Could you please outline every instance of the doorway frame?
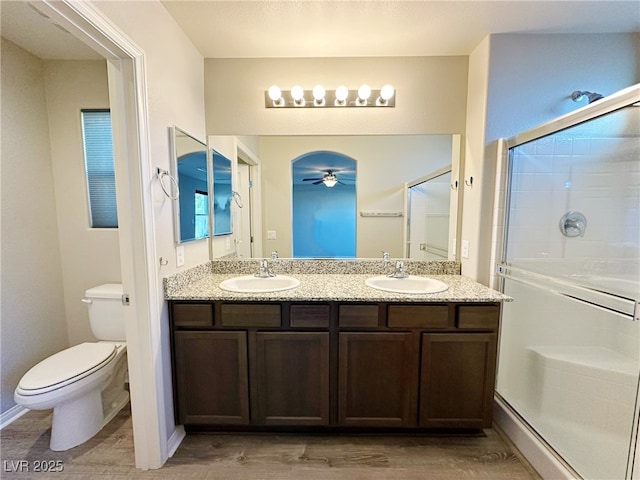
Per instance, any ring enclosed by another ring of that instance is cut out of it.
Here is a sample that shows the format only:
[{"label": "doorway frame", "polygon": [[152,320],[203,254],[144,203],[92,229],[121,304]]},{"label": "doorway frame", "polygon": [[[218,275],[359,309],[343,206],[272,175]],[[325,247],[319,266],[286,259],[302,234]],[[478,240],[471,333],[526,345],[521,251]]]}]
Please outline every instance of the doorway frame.
[{"label": "doorway frame", "polygon": [[129,307],[124,309],[129,373],[135,460],[136,467],[144,470],[160,468],[184,438],[184,429],[176,428],[169,439],[164,421],[168,411],[163,390],[162,362],[155,361],[161,342],[161,326],[158,321],[164,301],[159,280],[159,265],[156,261],[155,227],[151,187],[153,183],[146,84],[145,52],[115,27],[107,17],[88,2],[36,0],[28,3],[103,56],[107,62],[112,126],[118,214],[120,255],[123,288],[130,300]]}]

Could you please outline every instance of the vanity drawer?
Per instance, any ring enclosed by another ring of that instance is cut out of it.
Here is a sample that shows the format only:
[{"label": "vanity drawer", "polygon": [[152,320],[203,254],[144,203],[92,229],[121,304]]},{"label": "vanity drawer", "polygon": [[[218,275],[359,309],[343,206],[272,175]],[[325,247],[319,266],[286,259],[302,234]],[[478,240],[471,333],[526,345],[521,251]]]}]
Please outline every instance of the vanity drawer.
[{"label": "vanity drawer", "polygon": [[281,306],[278,304],[222,304],[220,317],[221,325],[225,327],[281,327]]},{"label": "vanity drawer", "polygon": [[174,303],[172,306],[172,319],[174,327],[213,327],[214,321],[213,304]]},{"label": "vanity drawer", "polygon": [[378,327],[378,305],[339,305],[339,327]]},{"label": "vanity drawer", "polygon": [[447,305],[389,305],[388,310],[388,320],[387,325],[391,328],[413,328],[436,329],[444,329],[453,327],[453,319],[449,320],[449,309]]},{"label": "vanity drawer", "polygon": [[290,327],[307,328],[329,328],[330,309],[329,305],[325,304],[319,305],[309,305],[295,304],[290,306]]},{"label": "vanity drawer", "polygon": [[486,329],[497,330],[499,323],[499,306],[495,305],[479,306],[481,305],[470,305],[468,306],[462,305],[457,306],[457,327],[460,329]]}]

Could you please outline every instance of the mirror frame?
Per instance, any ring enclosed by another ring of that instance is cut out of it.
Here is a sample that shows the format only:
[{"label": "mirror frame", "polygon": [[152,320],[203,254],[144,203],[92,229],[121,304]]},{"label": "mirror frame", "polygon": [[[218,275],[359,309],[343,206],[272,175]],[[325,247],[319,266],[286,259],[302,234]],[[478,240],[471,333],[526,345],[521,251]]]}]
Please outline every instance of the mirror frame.
[{"label": "mirror frame", "polygon": [[[212,171],[212,181],[213,187],[210,189],[212,193],[211,198],[212,208],[210,208],[210,223],[212,226],[212,232],[213,236],[221,236],[233,234],[233,216],[231,210],[233,197],[234,199],[232,161],[224,155],[210,147]],[[218,204],[216,201],[216,185],[227,184],[229,185],[229,194],[226,205],[229,211],[229,219],[228,228],[226,222],[224,231],[216,231],[216,207]],[[216,168],[216,156],[225,162],[225,168],[221,169]],[[220,182],[221,178],[227,179],[228,176],[228,182]],[[228,161],[228,170],[226,164]],[[225,174],[221,175],[223,171]]]},{"label": "mirror frame", "polygon": [[[177,126],[172,126],[169,128],[170,134],[170,143],[172,174],[176,184],[178,185],[178,197],[173,201],[174,223],[174,235],[176,244],[182,244],[195,241],[208,239],[211,237],[212,223],[212,205],[211,161],[209,157],[209,150],[206,144],[196,138]],[[179,154],[178,149],[179,147],[177,139],[178,136],[183,136],[192,140],[202,147],[205,159],[207,196],[207,228],[206,235],[182,240],[180,203],[183,193],[180,184],[179,168],[178,164],[180,157],[193,152],[198,152],[201,150],[195,150]]]}]

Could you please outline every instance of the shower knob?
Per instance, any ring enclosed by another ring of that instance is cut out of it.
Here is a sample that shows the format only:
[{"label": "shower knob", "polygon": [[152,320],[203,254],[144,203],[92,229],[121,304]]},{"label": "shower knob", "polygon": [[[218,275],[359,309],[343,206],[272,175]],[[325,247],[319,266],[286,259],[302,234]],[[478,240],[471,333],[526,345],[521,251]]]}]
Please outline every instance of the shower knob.
[{"label": "shower knob", "polygon": [[583,237],[586,229],[587,223],[586,217],[582,213],[574,211],[569,211],[562,216],[559,223],[560,231],[567,237],[576,237],[578,236]]}]

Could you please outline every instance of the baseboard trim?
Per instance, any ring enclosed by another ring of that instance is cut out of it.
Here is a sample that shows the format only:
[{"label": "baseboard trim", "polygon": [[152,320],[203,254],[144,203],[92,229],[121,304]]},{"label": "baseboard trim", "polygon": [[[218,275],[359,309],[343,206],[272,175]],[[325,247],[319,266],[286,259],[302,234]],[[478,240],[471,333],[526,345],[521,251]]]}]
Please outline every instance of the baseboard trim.
[{"label": "baseboard trim", "polygon": [[530,426],[526,424],[513,409],[497,395],[494,399],[494,422],[504,433],[542,478],[560,480],[575,480],[581,478],[567,463],[558,456]]},{"label": "baseboard trim", "polygon": [[20,405],[16,405],[5,411],[0,414],[0,430],[4,429],[7,426],[25,414],[30,410]]},{"label": "baseboard trim", "polygon": [[167,443],[168,454],[167,458],[171,458],[184,439],[186,435],[185,429],[183,425],[179,425],[175,427],[175,428]]}]

